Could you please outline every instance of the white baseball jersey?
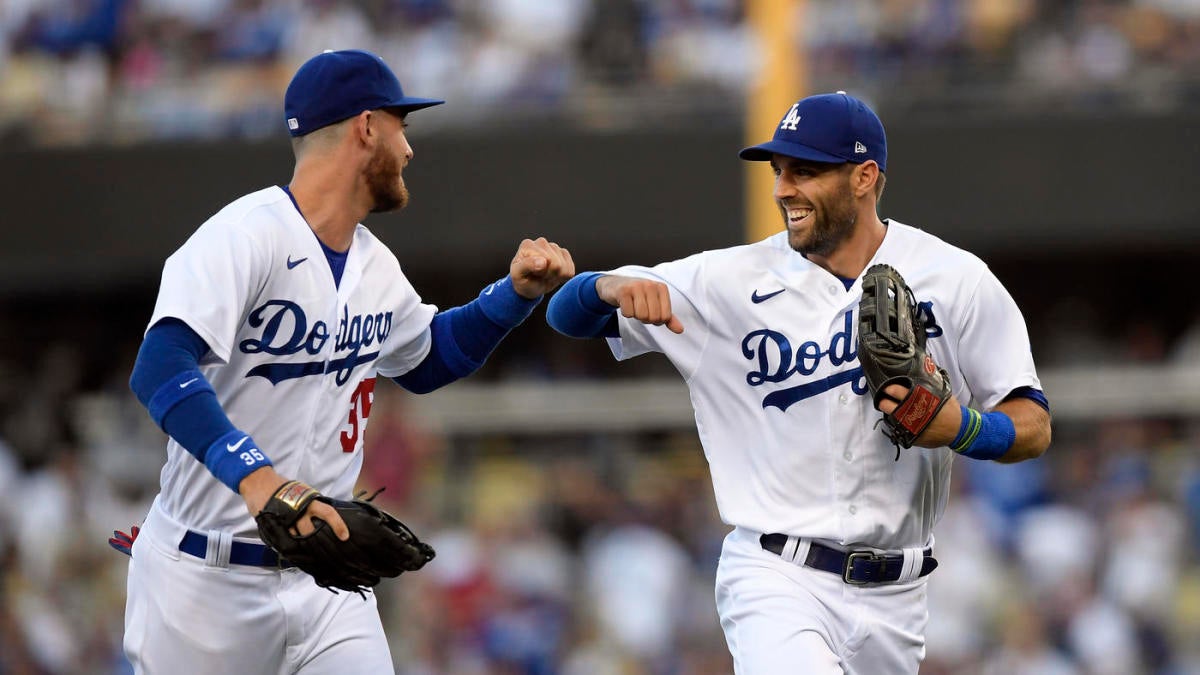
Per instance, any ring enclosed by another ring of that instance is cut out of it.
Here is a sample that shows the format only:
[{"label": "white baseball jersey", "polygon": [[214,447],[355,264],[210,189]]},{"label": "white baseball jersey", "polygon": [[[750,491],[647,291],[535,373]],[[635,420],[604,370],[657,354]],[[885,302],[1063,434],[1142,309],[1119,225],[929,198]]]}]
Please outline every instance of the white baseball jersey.
[{"label": "white baseball jersey", "polygon": [[[165,263],[159,295],[150,326],[170,316],[186,322],[212,348],[200,365],[233,425],[251,435],[282,476],[303,480],[331,497],[349,499],[362,465],[362,441],[373,397],[376,373],[394,377],[410,370],[428,355],[431,342],[429,326],[437,307],[422,303],[393,254],[364,226],[358,225],[338,287],[318,239],[282,188],[271,187],[237,199],[207,221]],[[257,537],[257,529],[241,497],[220,483],[200,461],[171,439],[157,506],[173,519],[192,529],[225,531],[239,537]]]},{"label": "white baseball jersey", "polygon": [[[620,337],[608,341],[618,360],[653,351],[664,353],[687,381],[697,426],[709,464],[718,508],[725,523],[761,533],[778,533],[892,550],[932,545],[932,528],[946,505],[953,452],[947,448],[897,450],[875,425],[881,414],[875,410],[857,359],[856,330],[861,279],[847,290],[842,281],[789,247],[785,231],[757,243],[703,253],[652,267],[627,266],[610,273],[658,280],[669,286],[673,312],[684,325],[684,334],[620,317]],[[913,291],[927,324],[929,353],[948,372],[956,398],[987,410],[1019,386],[1039,387],[1023,318],[1015,302],[980,259],[927,233],[892,220],[871,264],[887,263],[899,271]]]}]

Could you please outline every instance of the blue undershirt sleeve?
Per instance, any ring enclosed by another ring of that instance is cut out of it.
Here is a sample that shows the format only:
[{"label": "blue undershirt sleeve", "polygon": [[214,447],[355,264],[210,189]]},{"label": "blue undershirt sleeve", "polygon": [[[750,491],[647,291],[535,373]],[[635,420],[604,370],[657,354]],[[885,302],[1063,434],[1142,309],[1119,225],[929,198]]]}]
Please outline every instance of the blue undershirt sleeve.
[{"label": "blue undershirt sleeve", "polygon": [[541,300],[541,297],[531,300],[522,297],[513,289],[510,278],[505,278],[488,286],[476,299],[467,304],[440,312],[433,317],[431,324],[431,348],[424,360],[410,371],[392,379],[407,390],[419,394],[428,393],[478,370],[502,339],[515,327],[524,321]]},{"label": "blue undershirt sleeve", "polygon": [[[179,319],[167,318],[155,324],[146,334],[136,359],[130,381],[130,387],[158,425],[185,449],[208,467],[216,477],[237,493],[240,480],[257,468],[271,463],[252,442],[243,442],[249,435],[236,429],[220,405],[213,389],[198,369],[199,360],[209,351],[209,347],[199,335]],[[210,452],[219,442],[223,444],[225,451]],[[228,451],[230,445],[240,452]]]},{"label": "blue undershirt sleeve", "polygon": [[1049,403],[1047,398],[1042,390],[1027,386],[1023,386],[1013,390],[1004,400],[1010,400],[1014,398],[1026,398],[1032,400],[1048,412],[1050,412]]},{"label": "blue undershirt sleeve", "polygon": [[596,281],[604,274],[597,272],[588,272],[577,275],[565,284],[552,298],[547,308],[546,318],[549,325],[559,332],[570,337],[582,338],[605,337],[619,337],[619,328],[617,319],[616,308],[603,301],[596,292]]}]

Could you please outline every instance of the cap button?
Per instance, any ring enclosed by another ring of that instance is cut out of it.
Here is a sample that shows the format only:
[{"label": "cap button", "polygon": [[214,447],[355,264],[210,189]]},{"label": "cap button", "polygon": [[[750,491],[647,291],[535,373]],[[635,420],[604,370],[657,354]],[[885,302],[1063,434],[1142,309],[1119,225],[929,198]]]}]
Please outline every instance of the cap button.
[{"label": "cap button", "polygon": [[847,92],[843,90],[839,90],[835,93],[845,95],[847,94]]}]

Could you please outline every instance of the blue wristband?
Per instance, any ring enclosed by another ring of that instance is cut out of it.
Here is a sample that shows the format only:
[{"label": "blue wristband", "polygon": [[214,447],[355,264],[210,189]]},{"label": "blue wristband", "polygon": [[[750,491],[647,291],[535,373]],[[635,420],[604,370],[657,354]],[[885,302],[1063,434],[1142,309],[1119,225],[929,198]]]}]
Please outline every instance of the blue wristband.
[{"label": "blue wristband", "polygon": [[982,413],[962,405],[962,420],[958,434],[949,446],[955,452],[969,458],[983,460],[994,460],[1003,457],[1013,445],[1016,435],[1015,426],[1011,418],[1003,412],[996,411],[988,413]]},{"label": "blue wristband", "polygon": [[215,477],[237,494],[241,480],[258,468],[273,465],[250,436],[244,432],[235,429],[217,439],[207,450],[204,457],[204,464]]},{"label": "blue wristband", "polygon": [[146,406],[153,420],[159,427],[163,429],[163,420],[173,408],[188,397],[204,392],[215,392],[211,385],[199,370],[192,368],[184,371],[173,377],[160,386],[152,395]]},{"label": "blue wristband", "polygon": [[525,320],[540,302],[542,298],[528,299],[521,296],[514,290],[510,276],[506,276],[486,287],[478,297],[480,310],[492,321],[508,329],[514,328]]}]

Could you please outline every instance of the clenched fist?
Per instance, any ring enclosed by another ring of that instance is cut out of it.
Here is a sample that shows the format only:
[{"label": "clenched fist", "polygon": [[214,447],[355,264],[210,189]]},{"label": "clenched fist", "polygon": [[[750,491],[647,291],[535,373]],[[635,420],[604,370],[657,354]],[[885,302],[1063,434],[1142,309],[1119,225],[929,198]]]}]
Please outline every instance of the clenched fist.
[{"label": "clenched fist", "polygon": [[674,333],[681,334],[685,330],[682,324],[672,311],[669,290],[664,283],[651,280],[605,274],[596,281],[596,292],[602,300],[615,307],[619,307],[623,316],[648,324],[665,326]]},{"label": "clenched fist", "polygon": [[575,266],[568,250],[542,237],[535,240],[526,239],[522,241],[510,265],[510,277],[515,291],[521,296],[527,299],[537,298],[556,288],[575,275]]}]

